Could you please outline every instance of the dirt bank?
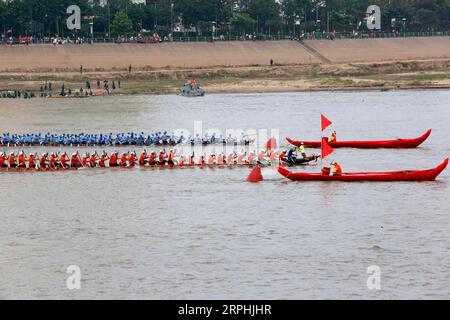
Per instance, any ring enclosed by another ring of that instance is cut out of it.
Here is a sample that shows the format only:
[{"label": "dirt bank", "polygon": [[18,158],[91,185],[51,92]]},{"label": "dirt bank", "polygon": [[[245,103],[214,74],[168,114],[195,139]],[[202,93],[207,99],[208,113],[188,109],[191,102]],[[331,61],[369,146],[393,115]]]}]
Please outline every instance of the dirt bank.
[{"label": "dirt bank", "polygon": [[[70,88],[74,91],[85,86],[86,81],[90,81],[95,91],[101,91],[103,79],[109,79],[111,87],[114,80],[117,88],[119,79],[122,86],[113,91],[114,94],[149,94],[176,93],[186,79],[196,78],[208,93],[259,92],[301,91],[324,90],[369,90],[378,89],[383,90],[421,88],[450,88],[450,59],[446,60],[422,61],[404,61],[376,63],[330,64],[292,65],[253,67],[206,68],[170,70],[136,71],[131,73],[120,71],[90,71],[82,74],[78,72],[38,73],[12,73],[0,75],[0,91],[13,90],[32,91],[39,95],[39,88],[47,82],[52,82],[54,95],[58,94],[63,83],[66,89]],[[100,80],[100,89],[96,87],[96,81]]]}]

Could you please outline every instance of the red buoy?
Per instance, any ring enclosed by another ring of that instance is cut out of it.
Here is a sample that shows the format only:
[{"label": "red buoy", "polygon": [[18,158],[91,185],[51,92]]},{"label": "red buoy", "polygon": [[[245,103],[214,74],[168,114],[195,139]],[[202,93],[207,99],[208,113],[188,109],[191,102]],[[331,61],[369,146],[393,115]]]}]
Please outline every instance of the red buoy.
[{"label": "red buoy", "polygon": [[247,179],[248,182],[256,183],[262,181],[263,179],[263,177],[261,172],[261,168],[259,166],[255,166],[257,167],[254,167],[248,176]]}]

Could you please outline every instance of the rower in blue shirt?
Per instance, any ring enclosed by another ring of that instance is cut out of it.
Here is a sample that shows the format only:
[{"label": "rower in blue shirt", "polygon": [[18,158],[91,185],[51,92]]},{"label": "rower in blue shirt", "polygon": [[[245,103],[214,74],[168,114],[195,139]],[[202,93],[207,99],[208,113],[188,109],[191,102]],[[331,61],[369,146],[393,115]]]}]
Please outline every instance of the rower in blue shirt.
[{"label": "rower in blue shirt", "polygon": [[145,133],[141,132],[141,135],[140,133],[137,139],[137,145],[142,146],[144,143],[144,138],[143,134]]}]

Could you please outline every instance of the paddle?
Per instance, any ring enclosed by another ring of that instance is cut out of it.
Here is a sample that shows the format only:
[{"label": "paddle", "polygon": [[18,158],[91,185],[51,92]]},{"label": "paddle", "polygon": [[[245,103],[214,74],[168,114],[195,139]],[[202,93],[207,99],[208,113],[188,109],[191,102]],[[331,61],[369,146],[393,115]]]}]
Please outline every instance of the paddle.
[{"label": "paddle", "polygon": [[82,164],[80,157],[81,159],[81,157],[78,150],[77,151],[77,155],[79,162],[77,163],[80,163],[82,168],[84,168],[83,162]]}]

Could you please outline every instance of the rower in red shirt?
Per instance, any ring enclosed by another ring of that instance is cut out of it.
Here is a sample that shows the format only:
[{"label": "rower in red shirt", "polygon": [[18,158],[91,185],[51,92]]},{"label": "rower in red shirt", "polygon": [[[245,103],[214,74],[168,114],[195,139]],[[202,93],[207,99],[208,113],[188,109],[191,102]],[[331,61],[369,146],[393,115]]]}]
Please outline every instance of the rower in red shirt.
[{"label": "rower in red shirt", "polygon": [[71,157],[71,167],[75,167],[76,168],[83,166],[82,165],[79,158],[78,153],[73,153]]},{"label": "rower in red shirt", "polygon": [[212,165],[214,164],[215,156],[212,152],[208,158],[208,165]]},{"label": "rower in red shirt", "polygon": [[28,167],[31,168],[35,168],[36,165],[35,160],[37,156],[37,153],[36,155],[30,154],[28,160]]},{"label": "rower in red shirt", "polygon": [[258,160],[261,161],[263,160],[265,156],[263,151],[260,151],[258,155]]},{"label": "rower in red shirt", "polygon": [[244,159],[245,155],[245,154],[240,153],[237,158],[237,164],[241,165],[245,163]]},{"label": "rower in red shirt", "polygon": [[97,165],[97,153],[95,152],[90,156],[89,161],[89,166],[92,167],[96,167]]},{"label": "rower in red shirt", "polygon": [[13,152],[11,152],[8,158],[8,163],[10,168],[15,168],[17,166],[16,163],[15,156]]},{"label": "rower in red shirt", "polygon": [[118,165],[118,153],[116,150],[113,154],[112,152],[109,162],[109,167],[117,167]]},{"label": "rower in red shirt", "polygon": [[99,161],[99,166],[103,168],[106,167],[106,160],[110,159],[105,151],[103,151]]},{"label": "rower in red shirt", "polygon": [[83,167],[86,167],[88,162],[89,156],[90,158],[89,153],[86,152],[82,158],[81,163]]},{"label": "rower in red shirt", "polygon": [[152,151],[149,157],[149,165],[154,166],[152,165],[156,165],[156,156],[155,152]]},{"label": "rower in red shirt", "polygon": [[51,153],[49,163],[49,167],[52,168],[56,168],[57,164],[57,158],[55,154],[56,153]]},{"label": "rower in red shirt", "polygon": [[219,165],[223,165],[224,163],[224,156],[221,152],[217,157],[217,164]]},{"label": "rower in red shirt", "polygon": [[158,163],[160,165],[164,165],[166,161],[165,160],[165,154],[164,150],[161,150],[159,154]]},{"label": "rower in red shirt", "polygon": [[66,152],[63,152],[60,157],[60,161],[61,167],[65,168],[70,166],[69,165],[67,162],[67,156]]},{"label": "rower in red shirt", "polygon": [[129,164],[130,167],[134,167],[136,163],[136,154],[133,150],[133,153],[132,151],[128,160]]},{"label": "rower in red shirt", "polygon": [[26,158],[22,150],[20,153],[19,151],[18,159],[18,163],[17,167],[26,168]]},{"label": "rower in red shirt", "polygon": [[233,162],[233,154],[231,153],[229,153],[226,159],[226,164],[232,164]]},{"label": "rower in red shirt", "polygon": [[40,168],[46,168],[47,166],[47,155],[49,154],[45,153],[40,157],[39,164],[40,164]]},{"label": "rower in red shirt", "polygon": [[120,160],[119,165],[123,167],[127,166],[127,155],[126,153],[122,153]]},{"label": "rower in red shirt", "polygon": [[139,165],[141,166],[145,166],[147,163],[147,154],[145,150],[143,150],[139,158]]},{"label": "rower in red shirt", "polygon": [[7,167],[7,166],[5,162],[5,156],[3,152],[1,152],[0,155],[0,167],[3,168]]},{"label": "rower in red shirt", "polygon": [[173,150],[170,150],[170,151],[168,155],[168,159],[167,161],[168,165],[174,165],[173,156]]},{"label": "rower in red shirt", "polygon": [[199,159],[198,165],[202,166],[205,165],[205,158],[203,154],[202,154]]}]

